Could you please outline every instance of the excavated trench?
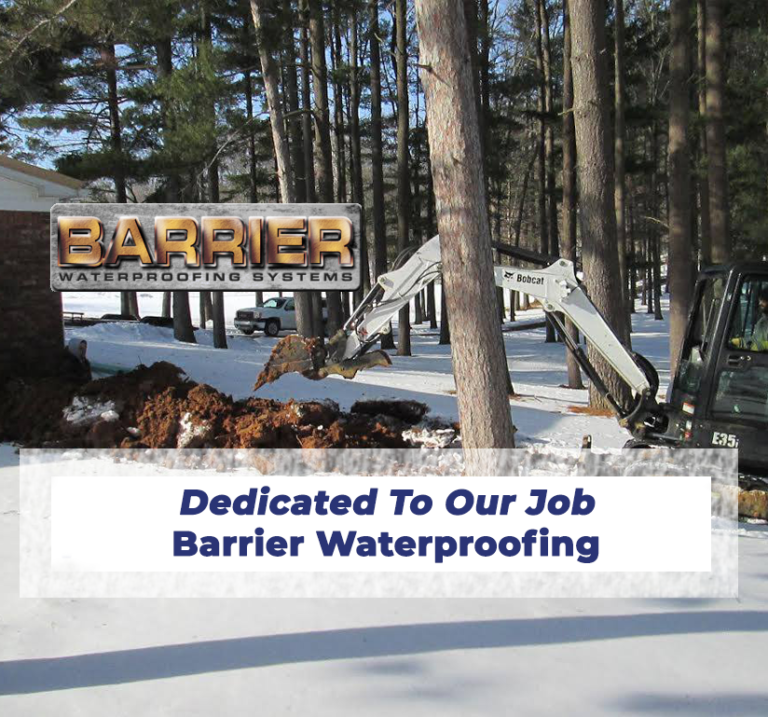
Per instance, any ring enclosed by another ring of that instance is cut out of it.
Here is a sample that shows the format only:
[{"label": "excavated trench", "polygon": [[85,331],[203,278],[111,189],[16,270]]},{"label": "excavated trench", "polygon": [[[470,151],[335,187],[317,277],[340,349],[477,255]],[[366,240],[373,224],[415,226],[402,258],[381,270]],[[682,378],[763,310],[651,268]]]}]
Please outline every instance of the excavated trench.
[{"label": "excavated trench", "polygon": [[148,367],[142,365],[127,373],[93,381],[81,386],[54,378],[26,381],[16,378],[0,388],[0,441],[18,442],[28,447],[145,448],[397,448],[421,445],[421,434],[440,432],[452,440],[458,427],[433,421],[424,424],[427,406],[410,401],[357,402],[348,413],[332,401],[286,402],[257,398],[235,400],[210,386],[189,380],[179,367],[160,361]]}]

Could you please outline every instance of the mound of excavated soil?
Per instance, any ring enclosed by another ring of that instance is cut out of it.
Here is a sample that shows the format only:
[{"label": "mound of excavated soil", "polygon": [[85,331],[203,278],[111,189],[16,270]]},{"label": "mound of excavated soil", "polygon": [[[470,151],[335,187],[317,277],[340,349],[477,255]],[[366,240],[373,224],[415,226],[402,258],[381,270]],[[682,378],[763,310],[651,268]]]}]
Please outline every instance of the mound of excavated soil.
[{"label": "mound of excavated soil", "polygon": [[150,367],[140,366],[132,371],[79,386],[52,379],[10,383],[0,390],[0,440],[20,442],[30,447],[229,448],[407,447],[416,443],[403,435],[428,410],[423,404],[383,402],[362,412],[345,413],[333,402],[282,402],[256,398],[237,401],[209,386],[190,381],[177,366],[159,361]]}]

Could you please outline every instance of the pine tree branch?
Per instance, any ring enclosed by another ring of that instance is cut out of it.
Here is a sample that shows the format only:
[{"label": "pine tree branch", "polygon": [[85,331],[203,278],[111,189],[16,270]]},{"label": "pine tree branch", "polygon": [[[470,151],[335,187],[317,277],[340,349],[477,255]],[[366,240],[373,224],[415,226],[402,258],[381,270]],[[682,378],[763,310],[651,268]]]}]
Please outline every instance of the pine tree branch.
[{"label": "pine tree branch", "polygon": [[77,2],[77,0],[68,0],[63,6],[51,16],[40,21],[27,32],[20,39],[3,60],[0,60],[0,68],[12,59],[15,54],[27,41],[34,34],[40,29],[54,21],[63,14]]},{"label": "pine tree branch", "polygon": [[[261,117],[270,115],[267,111],[262,111],[248,120],[240,127],[236,129],[229,134],[208,163],[204,167],[202,171],[196,176],[195,180],[202,179],[212,165],[218,160],[220,154],[240,136],[244,130],[248,129],[250,124]],[[188,182],[185,189],[192,187],[192,182]]]}]

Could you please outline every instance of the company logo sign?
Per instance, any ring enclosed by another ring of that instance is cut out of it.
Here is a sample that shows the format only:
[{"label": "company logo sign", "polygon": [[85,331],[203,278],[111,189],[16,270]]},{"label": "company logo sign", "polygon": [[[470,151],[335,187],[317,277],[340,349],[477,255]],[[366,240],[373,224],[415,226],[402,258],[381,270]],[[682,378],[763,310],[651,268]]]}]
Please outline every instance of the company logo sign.
[{"label": "company logo sign", "polygon": [[360,205],[337,204],[56,204],[51,211],[51,288],[56,291],[188,290],[354,290],[360,287]]}]

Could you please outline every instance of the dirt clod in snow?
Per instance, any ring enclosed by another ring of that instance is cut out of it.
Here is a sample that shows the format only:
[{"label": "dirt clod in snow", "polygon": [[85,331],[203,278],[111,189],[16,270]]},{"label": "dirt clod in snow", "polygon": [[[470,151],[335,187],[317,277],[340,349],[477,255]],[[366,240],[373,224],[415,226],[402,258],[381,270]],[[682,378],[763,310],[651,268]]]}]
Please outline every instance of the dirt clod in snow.
[{"label": "dirt clod in snow", "polygon": [[373,416],[389,416],[401,420],[406,423],[413,425],[419,423],[430,410],[426,404],[410,400],[365,400],[355,402],[351,408],[351,413]]},{"label": "dirt clod in snow", "polygon": [[373,415],[363,412],[344,413],[334,401],[283,402],[255,397],[237,401],[210,386],[190,381],[177,366],[159,361],[150,367],[140,366],[132,371],[79,386],[48,381],[30,382],[0,394],[0,440],[12,440],[34,447],[211,448],[320,448],[343,447],[407,447],[416,444],[404,436],[418,414],[427,413],[411,401],[401,408],[393,401],[386,412]]},{"label": "dirt clod in snow", "polygon": [[740,490],[738,496],[738,509],[739,515],[750,518],[761,519],[768,519],[768,492],[760,490],[752,490],[750,491]]},{"label": "dirt clod in snow", "polygon": [[598,408],[594,408],[590,406],[575,405],[571,405],[566,409],[571,413],[582,415],[605,417],[614,417],[615,413],[612,409]]}]

